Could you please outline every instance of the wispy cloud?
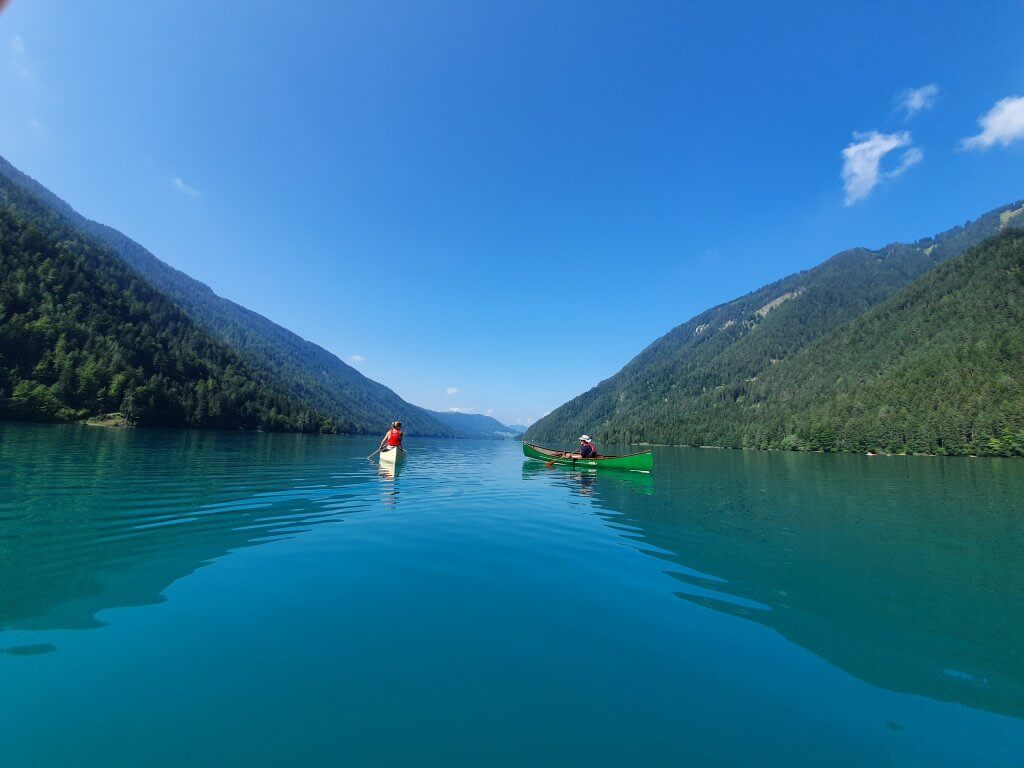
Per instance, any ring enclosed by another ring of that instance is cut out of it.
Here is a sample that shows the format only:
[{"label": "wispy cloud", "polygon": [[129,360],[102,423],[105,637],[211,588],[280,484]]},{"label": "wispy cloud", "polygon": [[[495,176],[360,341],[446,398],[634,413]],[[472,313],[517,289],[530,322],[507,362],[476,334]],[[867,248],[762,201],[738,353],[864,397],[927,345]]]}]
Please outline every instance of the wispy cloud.
[{"label": "wispy cloud", "polygon": [[883,178],[890,179],[895,178],[899,176],[909,168],[921,162],[924,156],[922,150],[916,147],[910,147],[901,157],[898,166],[894,169],[885,173]]},{"label": "wispy cloud", "polygon": [[919,112],[932,108],[939,93],[939,87],[934,82],[917,88],[905,89],[898,97],[899,106],[907,120]]},{"label": "wispy cloud", "polygon": [[[901,176],[908,168],[919,163],[923,158],[923,152],[919,149],[911,146],[912,142],[911,134],[907,131],[889,134],[873,131],[853,134],[854,141],[842,151],[843,162],[842,177],[845,189],[845,204],[849,206],[862,199],[866,198],[880,182]],[[882,159],[891,152],[904,147],[909,147],[901,156],[900,161],[894,169],[886,171],[881,168]]]},{"label": "wispy cloud", "polygon": [[461,407],[449,407],[447,410],[450,412],[468,414],[473,413],[472,409]]},{"label": "wispy cloud", "polygon": [[963,139],[960,145],[966,150],[987,149],[996,144],[1006,146],[1015,141],[1024,139],[1024,96],[1011,96],[998,101],[989,112],[979,118],[978,123],[982,131],[976,135]]},{"label": "wispy cloud", "polygon": [[179,177],[172,178],[172,184],[173,188],[186,196],[196,198],[200,196],[201,192],[197,189],[187,184]]},{"label": "wispy cloud", "polygon": [[456,394],[460,392],[460,388],[456,387],[450,387],[445,390],[445,394],[450,396]]},{"label": "wispy cloud", "polygon": [[485,415],[490,416],[492,416],[494,412],[494,410],[492,409],[488,409],[485,411]]},{"label": "wispy cloud", "polygon": [[351,363],[356,364],[360,363],[365,362],[366,359],[363,355],[356,354],[349,357],[348,360]]},{"label": "wispy cloud", "polygon": [[16,35],[10,40],[9,51],[11,65],[21,77],[28,79],[32,78],[33,74],[28,65],[27,60],[27,50],[23,39],[20,35]]}]

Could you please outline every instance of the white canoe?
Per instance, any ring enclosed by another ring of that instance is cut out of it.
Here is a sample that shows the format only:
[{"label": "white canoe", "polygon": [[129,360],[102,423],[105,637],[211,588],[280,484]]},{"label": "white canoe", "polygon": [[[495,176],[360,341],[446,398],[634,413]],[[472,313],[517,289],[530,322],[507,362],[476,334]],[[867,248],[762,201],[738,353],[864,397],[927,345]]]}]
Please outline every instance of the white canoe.
[{"label": "white canoe", "polygon": [[381,464],[394,465],[405,458],[406,451],[401,448],[396,448],[379,452],[379,459]]}]

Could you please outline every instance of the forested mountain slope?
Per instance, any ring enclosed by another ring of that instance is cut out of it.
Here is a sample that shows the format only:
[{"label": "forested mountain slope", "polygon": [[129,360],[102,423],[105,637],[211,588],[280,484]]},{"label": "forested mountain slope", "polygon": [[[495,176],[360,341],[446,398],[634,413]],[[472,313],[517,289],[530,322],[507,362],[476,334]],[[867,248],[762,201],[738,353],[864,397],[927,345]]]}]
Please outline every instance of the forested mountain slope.
[{"label": "forested mountain slope", "polygon": [[117,411],[139,425],[314,431],[336,431],[336,425],[252,367],[240,355],[207,332],[106,248],[39,203],[37,199],[0,175],[0,416],[22,419],[70,421]]},{"label": "forested mountain slope", "polygon": [[878,307],[820,340],[752,384],[745,404],[736,404],[719,419],[718,442],[762,447],[953,454],[1024,455],[1024,231],[1013,228],[933,270]]},{"label": "forested mountain slope", "polygon": [[757,419],[757,413],[749,408],[751,387],[770,371],[782,368],[804,349],[883,302],[941,262],[957,256],[995,233],[1024,223],[1024,203],[1019,202],[992,211],[977,220],[910,245],[894,244],[877,251],[859,249],[843,252],[812,269],[788,277],[731,302],[706,311],[654,342],[616,375],[560,407],[529,429],[527,440],[567,440],[585,431],[604,441],[733,446],[764,445],[757,431],[748,432],[745,421]]},{"label": "forested mountain slope", "polygon": [[167,294],[188,315],[247,359],[252,366],[274,378],[296,398],[344,425],[347,432],[370,433],[382,432],[392,420],[401,420],[407,432],[412,435],[457,436],[450,428],[434,419],[422,409],[406,402],[388,388],[364,376],[332,354],[262,316],[215,294],[208,286],[165,264],[143,247],[118,231],[83,217],[50,191],[0,157],[0,174],[59,216],[105,245],[155,287]]}]

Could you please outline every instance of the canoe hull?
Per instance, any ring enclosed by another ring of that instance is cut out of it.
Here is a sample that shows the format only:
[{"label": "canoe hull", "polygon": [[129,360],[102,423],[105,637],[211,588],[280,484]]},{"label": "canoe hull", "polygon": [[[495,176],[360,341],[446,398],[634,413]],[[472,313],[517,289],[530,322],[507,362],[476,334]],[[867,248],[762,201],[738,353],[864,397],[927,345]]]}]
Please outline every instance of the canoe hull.
[{"label": "canoe hull", "polygon": [[579,468],[596,468],[615,469],[640,472],[651,472],[653,468],[653,452],[647,451],[629,455],[600,457],[596,459],[567,458],[562,456],[560,452],[523,442],[523,452],[525,456],[542,461]]},{"label": "canoe hull", "polygon": [[399,448],[380,452],[379,456],[379,460],[381,464],[393,465],[404,460],[406,453],[404,449]]}]

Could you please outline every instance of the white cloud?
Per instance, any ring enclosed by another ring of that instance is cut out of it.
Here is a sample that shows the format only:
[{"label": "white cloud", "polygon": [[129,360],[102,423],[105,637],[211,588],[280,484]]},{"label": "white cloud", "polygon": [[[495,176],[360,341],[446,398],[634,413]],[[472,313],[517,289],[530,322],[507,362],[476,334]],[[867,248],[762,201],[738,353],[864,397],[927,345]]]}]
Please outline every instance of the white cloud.
[{"label": "white cloud", "polygon": [[1024,139],[1024,97],[1012,96],[998,101],[989,112],[978,119],[978,123],[982,130],[979,134],[963,139],[960,145],[966,149],[986,149],[996,144],[1006,146],[1015,141]]},{"label": "white cloud", "polygon": [[33,129],[37,133],[42,133],[42,123],[36,118],[29,118],[29,124]]},{"label": "white cloud", "polygon": [[449,412],[469,414],[474,412],[471,409],[462,407],[450,407],[446,410]]},{"label": "white cloud", "polygon": [[494,412],[494,410],[492,409],[488,409],[485,411],[485,415],[488,416],[492,416]]},{"label": "white cloud", "polygon": [[[920,149],[911,146],[912,140],[910,133],[905,131],[891,134],[883,134],[876,131],[870,132],[853,134],[854,141],[842,151],[843,161],[842,177],[845,189],[845,204],[849,206],[858,201],[867,197],[881,181],[896,178],[924,158]],[[890,171],[882,170],[881,163],[886,154],[903,147],[909,147],[903,154],[897,167]]]},{"label": "white cloud", "polygon": [[366,358],[364,356],[357,354],[348,357],[349,362],[356,364],[360,363],[365,362]]},{"label": "white cloud", "polygon": [[904,90],[899,97],[899,107],[905,111],[905,117],[908,119],[917,113],[932,108],[939,93],[937,84],[931,83],[918,88]]},{"label": "white cloud", "polygon": [[452,395],[456,394],[460,392],[460,388],[456,387],[448,387],[445,391],[446,396],[447,395]]},{"label": "white cloud", "polygon": [[10,45],[12,53],[16,56],[22,56],[25,52],[25,45],[23,39],[20,35],[16,35],[11,41]]},{"label": "white cloud", "polygon": [[181,178],[175,177],[172,181],[173,188],[185,195],[193,198],[198,197],[201,195],[199,190],[186,184]]},{"label": "white cloud", "polygon": [[919,163],[923,160],[923,151],[916,147],[910,147],[901,157],[899,165],[894,169],[884,174],[884,178],[896,178],[909,168]]}]

